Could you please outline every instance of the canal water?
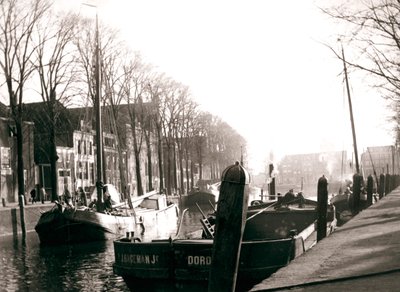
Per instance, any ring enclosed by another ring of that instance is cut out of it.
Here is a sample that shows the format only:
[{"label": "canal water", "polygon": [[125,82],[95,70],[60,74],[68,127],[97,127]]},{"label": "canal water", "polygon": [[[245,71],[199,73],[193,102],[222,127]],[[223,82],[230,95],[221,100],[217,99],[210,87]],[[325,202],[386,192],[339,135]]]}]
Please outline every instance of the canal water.
[{"label": "canal water", "polygon": [[[82,244],[57,246],[41,246],[36,232],[28,232],[24,242],[19,234],[18,238],[8,237],[0,237],[0,268],[1,272],[0,281],[0,291],[130,291],[122,278],[114,274],[112,266],[115,260],[112,240],[107,241]],[[195,208],[189,208],[182,220],[181,232],[189,232],[201,228],[200,220],[203,215]],[[183,291],[187,289],[177,287],[158,287],[157,291]],[[207,214],[213,211],[211,206],[202,206],[203,212]],[[152,291],[149,287],[141,286],[136,291]],[[190,289],[200,291],[205,287],[197,287],[200,289]]]}]

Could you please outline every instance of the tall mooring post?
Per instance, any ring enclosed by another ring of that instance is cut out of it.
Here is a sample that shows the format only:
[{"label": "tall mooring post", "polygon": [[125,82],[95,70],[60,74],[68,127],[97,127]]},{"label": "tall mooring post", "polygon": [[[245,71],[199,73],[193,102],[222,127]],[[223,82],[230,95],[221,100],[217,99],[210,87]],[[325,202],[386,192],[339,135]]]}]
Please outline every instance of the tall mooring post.
[{"label": "tall mooring post", "polygon": [[326,237],[327,231],[327,216],[328,194],[328,182],[324,175],[318,180],[317,193],[317,241],[319,241]]},{"label": "tall mooring post", "polygon": [[235,291],[236,282],[242,238],[245,225],[248,202],[250,177],[247,171],[237,161],[235,164],[226,168],[222,173],[220,191],[216,215],[215,235],[213,245],[212,262],[210,272],[208,287],[208,291],[214,292],[227,291]]},{"label": "tall mooring post", "polygon": [[384,192],[386,197],[391,191],[391,176],[388,172],[385,176],[385,190]]},{"label": "tall mooring post", "polygon": [[382,172],[382,174],[380,174],[379,179],[379,186],[378,191],[379,195],[379,199],[382,199],[383,195],[384,197],[385,187],[385,176]]},{"label": "tall mooring post", "polygon": [[275,200],[276,191],[275,184],[275,178],[273,174],[274,168],[274,167],[273,163],[270,163],[269,166],[269,175],[271,180],[269,184],[269,199],[271,200]]},{"label": "tall mooring post", "polygon": [[358,214],[361,210],[361,190],[363,182],[363,176],[357,173],[353,175],[353,206],[351,209],[353,215],[354,215]]},{"label": "tall mooring post", "polygon": [[369,175],[367,179],[367,207],[371,206],[372,205],[373,197],[373,179],[372,175]]},{"label": "tall mooring post", "polygon": [[20,213],[21,227],[23,241],[25,239],[26,235],[25,218],[25,200],[24,202],[25,197],[24,195],[20,195],[19,198]]}]

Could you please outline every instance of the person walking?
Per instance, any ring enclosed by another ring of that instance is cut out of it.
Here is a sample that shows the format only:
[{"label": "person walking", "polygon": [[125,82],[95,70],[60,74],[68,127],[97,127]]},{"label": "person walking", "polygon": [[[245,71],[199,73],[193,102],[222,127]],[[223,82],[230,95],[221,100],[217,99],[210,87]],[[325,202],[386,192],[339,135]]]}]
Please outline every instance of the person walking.
[{"label": "person walking", "polygon": [[33,205],[35,203],[36,195],[36,190],[34,187],[30,192],[31,200]]},{"label": "person walking", "polygon": [[39,198],[41,201],[43,205],[45,203],[43,202],[47,199],[47,195],[45,190],[43,186],[42,186],[39,191]]},{"label": "person walking", "polygon": [[73,207],[72,198],[72,196],[66,185],[64,188],[63,197],[65,202],[67,206],[72,207]]}]

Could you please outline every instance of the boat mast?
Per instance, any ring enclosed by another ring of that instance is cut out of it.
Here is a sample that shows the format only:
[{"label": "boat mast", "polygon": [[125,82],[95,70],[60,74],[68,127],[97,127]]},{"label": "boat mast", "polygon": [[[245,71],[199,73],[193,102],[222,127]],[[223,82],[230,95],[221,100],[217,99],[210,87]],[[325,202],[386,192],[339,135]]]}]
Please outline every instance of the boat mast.
[{"label": "boat mast", "polygon": [[349,107],[350,114],[350,118],[352,129],[353,144],[356,168],[356,173],[358,174],[360,173],[358,157],[358,153],[357,146],[355,130],[354,120],[352,108],[352,103],[350,93],[346,64],[343,46],[342,47],[342,57],[344,69],[345,79],[347,92]]},{"label": "boat mast", "polygon": [[101,118],[101,78],[100,57],[99,36],[98,19],[98,15],[96,11],[96,45],[95,52],[96,56],[95,73],[96,91],[94,105],[96,116],[96,146],[97,177],[96,185],[97,189],[97,194],[98,208],[102,206],[103,198],[103,181],[102,183],[103,175],[103,146]]}]

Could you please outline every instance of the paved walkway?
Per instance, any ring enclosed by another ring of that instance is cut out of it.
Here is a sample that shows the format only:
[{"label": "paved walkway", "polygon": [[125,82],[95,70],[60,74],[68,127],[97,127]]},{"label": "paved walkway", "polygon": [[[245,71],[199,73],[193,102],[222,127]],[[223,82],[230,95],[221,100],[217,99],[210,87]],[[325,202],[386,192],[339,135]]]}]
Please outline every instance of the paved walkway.
[{"label": "paved walkway", "polygon": [[398,188],[369,208],[363,211],[338,229],[330,236],[317,243],[313,248],[293,261],[286,267],[282,268],[270,277],[252,288],[251,291],[344,291],[348,290],[355,291],[400,291],[400,188]]},{"label": "paved walkway", "polygon": [[[55,204],[50,201],[44,201],[44,203],[40,202],[36,202],[33,204],[30,202],[26,202],[28,203],[23,206],[26,208],[36,208],[39,206],[52,206]],[[19,204],[18,202],[14,202],[12,203],[7,203],[5,207],[3,206],[0,207],[0,211],[2,210],[15,208],[19,208]]]}]

